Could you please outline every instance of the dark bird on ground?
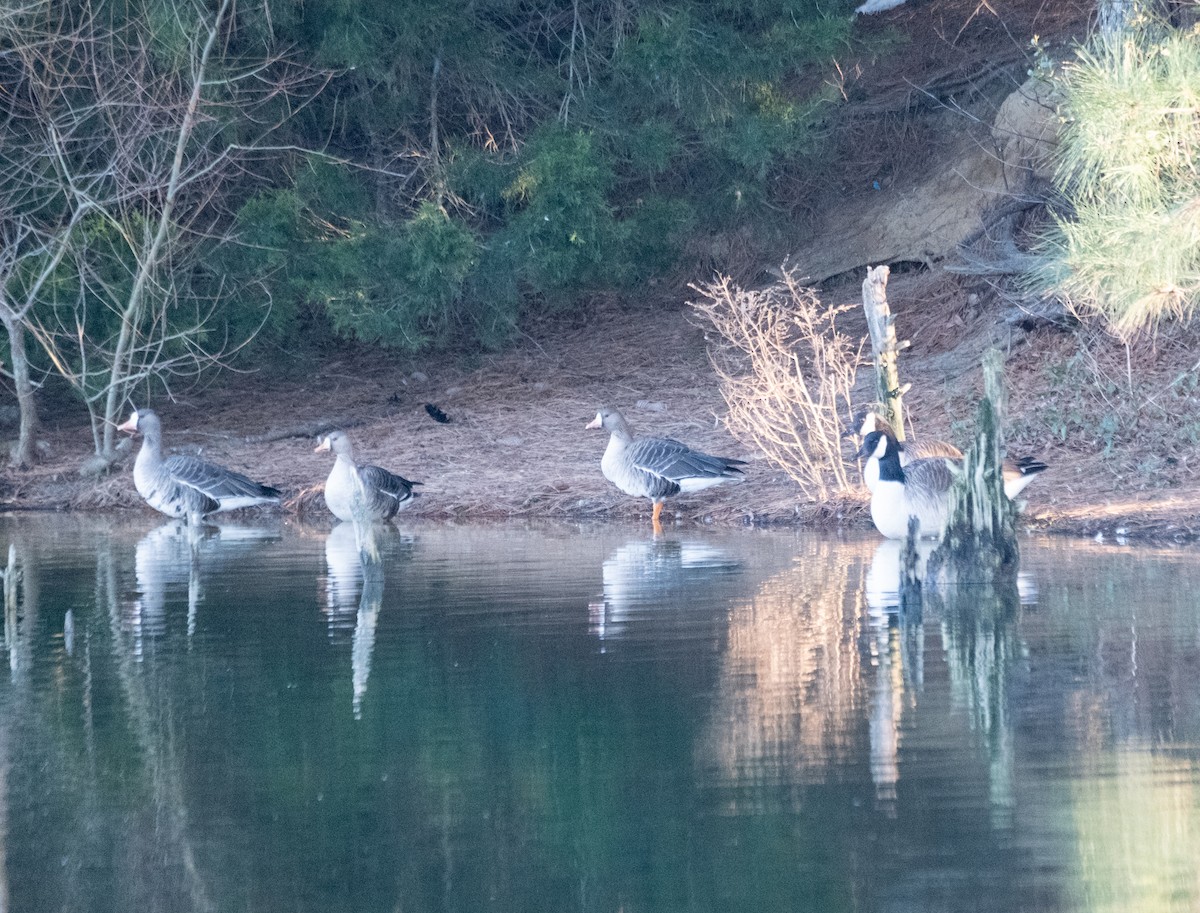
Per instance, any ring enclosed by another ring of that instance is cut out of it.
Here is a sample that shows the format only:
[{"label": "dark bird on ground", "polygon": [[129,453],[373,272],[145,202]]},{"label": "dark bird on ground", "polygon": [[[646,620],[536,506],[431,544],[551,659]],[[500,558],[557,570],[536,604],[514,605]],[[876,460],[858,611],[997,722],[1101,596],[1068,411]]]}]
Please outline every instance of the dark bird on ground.
[{"label": "dark bird on ground", "polygon": [[426,403],[424,407],[428,415],[436,421],[443,424],[451,422],[451,418],[435,404],[430,403]]}]

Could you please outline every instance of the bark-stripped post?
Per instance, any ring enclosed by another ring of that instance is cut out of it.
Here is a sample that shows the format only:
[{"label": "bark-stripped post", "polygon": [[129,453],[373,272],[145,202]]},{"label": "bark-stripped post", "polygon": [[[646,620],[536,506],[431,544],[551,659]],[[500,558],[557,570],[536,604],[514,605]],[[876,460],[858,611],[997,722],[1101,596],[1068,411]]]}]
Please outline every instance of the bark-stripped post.
[{"label": "bark-stripped post", "polygon": [[1015,570],[1019,555],[1016,533],[1016,508],[1004,492],[1002,470],[1005,448],[1002,429],[1006,410],[1006,394],[1003,382],[1003,354],[993,348],[984,357],[984,396],[979,405],[974,443],[965,455],[962,474],[951,489],[950,520],[942,541],[929,560],[931,568],[945,568],[953,578],[976,577],[998,579],[999,573]]},{"label": "bark-stripped post", "polygon": [[900,384],[897,364],[899,351],[903,347],[898,344],[886,295],[886,286],[890,271],[888,266],[884,265],[869,269],[862,287],[863,301],[870,337],[876,372],[878,401],[884,412],[884,416],[894,430],[899,440],[904,441],[904,422],[902,396],[904,391]]}]

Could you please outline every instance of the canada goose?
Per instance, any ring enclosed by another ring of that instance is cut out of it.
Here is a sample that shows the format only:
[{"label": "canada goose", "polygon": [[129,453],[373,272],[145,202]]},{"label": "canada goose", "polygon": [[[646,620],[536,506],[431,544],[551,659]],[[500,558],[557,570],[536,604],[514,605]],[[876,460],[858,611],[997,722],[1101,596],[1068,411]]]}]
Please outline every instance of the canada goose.
[{"label": "canada goose", "polygon": [[408,480],[376,465],[357,465],[353,458],[353,446],[348,436],[342,430],[334,430],[321,438],[313,452],[331,451],[336,454],[336,460],[325,484],[324,497],[328,508],[339,520],[367,522],[391,520],[399,510],[408,507],[415,495],[413,487],[422,483]]},{"label": "canada goose", "polygon": [[667,438],[634,437],[620,411],[603,407],[585,428],[609,431],[610,439],[601,461],[601,468],[605,477],[623,492],[632,496],[649,498],[653,503],[652,521],[656,532],[661,531],[660,517],[664,500],[680,492],[695,492],[742,476],[744,461],[709,455],[693,450],[679,441]]},{"label": "canada goose", "polygon": [[881,431],[868,433],[858,453],[859,457],[876,464],[876,481],[871,500],[871,517],[878,531],[887,538],[898,539],[907,537],[909,517],[916,517],[918,521],[917,537],[941,537],[949,518],[949,495],[955,476],[951,461],[944,457],[917,459],[902,467],[898,442]]},{"label": "canada goose", "polygon": [[143,443],[134,464],[133,474],[136,489],[149,506],[170,517],[187,520],[190,525],[199,525],[210,514],[264,504],[278,503],[281,494],[277,489],[260,484],[241,474],[187,455],[174,455],[164,458],[161,449],[162,434],[160,418],[150,409],[135,410],[127,421],[118,426],[118,430],[143,436]]},{"label": "canada goose", "polygon": [[[1014,501],[1036,475],[1048,468],[1047,464],[1030,457],[1005,458],[1002,468],[1005,494]],[[948,442],[937,440],[907,440],[903,442],[897,441],[900,451],[900,460],[902,467],[918,459],[945,458],[961,462],[963,458],[962,451]],[[864,439],[872,432],[878,431],[895,440],[896,436],[890,424],[872,409],[868,408],[862,412],[861,417],[846,436],[856,434]],[[878,478],[878,462],[868,460],[863,466],[863,479],[868,491],[873,492]]]}]

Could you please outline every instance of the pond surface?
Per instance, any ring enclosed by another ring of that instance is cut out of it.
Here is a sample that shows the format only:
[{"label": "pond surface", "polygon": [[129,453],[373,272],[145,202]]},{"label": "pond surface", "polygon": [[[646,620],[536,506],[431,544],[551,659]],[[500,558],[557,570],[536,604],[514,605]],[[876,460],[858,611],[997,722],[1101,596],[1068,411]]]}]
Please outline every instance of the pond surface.
[{"label": "pond surface", "polygon": [[1066,540],[1024,540],[1019,585],[1002,594],[981,587],[907,615],[894,609],[896,554],[871,534],[687,530],[653,540],[643,528],[407,526],[377,538],[378,564],[363,571],[353,533],[275,522],[225,526],[198,537],[150,518],[0,516],[0,559],[15,544],[20,617],[6,616],[0,695],[0,911],[313,911],[722,911],[1197,911],[1200,903],[1200,551],[1139,549]]}]

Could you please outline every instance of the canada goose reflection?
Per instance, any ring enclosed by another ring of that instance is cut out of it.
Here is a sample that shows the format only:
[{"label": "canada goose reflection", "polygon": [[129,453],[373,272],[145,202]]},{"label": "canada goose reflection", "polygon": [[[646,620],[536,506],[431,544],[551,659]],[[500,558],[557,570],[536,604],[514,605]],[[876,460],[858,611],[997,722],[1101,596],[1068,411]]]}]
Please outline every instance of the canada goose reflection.
[{"label": "canada goose reflection", "polygon": [[[865,595],[868,606],[873,615],[881,615],[897,611],[900,606],[900,579],[901,557],[904,544],[903,540],[887,539],[878,544],[866,576]],[[1016,587],[1020,605],[1032,605],[1038,602],[1037,581],[1030,573],[1018,570],[1016,577]],[[930,556],[937,546],[937,542],[930,540],[920,540],[916,543],[917,561],[916,572],[920,580],[926,581],[926,568]]]},{"label": "canada goose reflection", "polygon": [[947,663],[956,703],[973,713],[973,729],[984,738],[991,756],[991,788],[996,809],[1008,808],[1012,792],[1011,742],[1004,718],[1005,690],[1014,656],[1021,654],[1012,643],[1017,605],[1037,604],[1038,592],[1034,576],[1018,570],[1014,584],[943,586],[928,580],[927,567],[935,542],[917,542],[917,574],[923,585],[923,611],[909,613],[900,610],[901,559],[904,543],[899,540],[886,540],[878,544],[865,578],[865,596],[868,607],[872,661],[875,671],[870,708],[871,770],[878,800],[888,808],[894,805],[899,772],[903,712],[924,688],[926,629],[924,614],[935,620]]},{"label": "canada goose reflection", "polygon": [[742,563],[722,549],[702,540],[684,540],[656,537],[652,539],[636,539],[616,548],[602,563],[603,592],[600,599],[589,604],[591,630],[602,639],[620,636],[631,623],[662,608],[686,607],[689,600],[702,593],[708,593],[714,583],[740,573]]},{"label": "canada goose reflection", "polygon": [[[870,767],[877,801],[888,814],[894,814],[900,771],[899,760],[904,709],[912,704],[924,683],[925,633],[920,612],[902,614],[900,595],[901,561],[904,541],[886,538],[877,546],[865,576],[864,587],[868,610],[869,646],[874,675],[870,694],[869,717]],[[928,559],[937,544],[929,540],[917,540],[917,574],[923,579]]]},{"label": "canada goose reflection", "polygon": [[126,625],[140,638],[160,635],[165,629],[165,608],[170,591],[187,583],[187,632],[190,637],[195,631],[198,609],[204,598],[202,570],[207,571],[241,553],[242,549],[278,539],[278,531],[270,527],[227,525],[194,526],[180,520],[174,520],[155,528],[142,537],[135,546],[135,573],[138,594],[126,618]]}]

